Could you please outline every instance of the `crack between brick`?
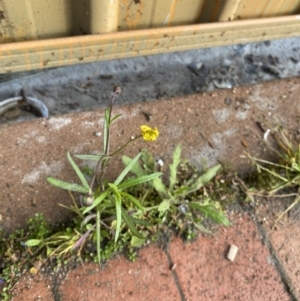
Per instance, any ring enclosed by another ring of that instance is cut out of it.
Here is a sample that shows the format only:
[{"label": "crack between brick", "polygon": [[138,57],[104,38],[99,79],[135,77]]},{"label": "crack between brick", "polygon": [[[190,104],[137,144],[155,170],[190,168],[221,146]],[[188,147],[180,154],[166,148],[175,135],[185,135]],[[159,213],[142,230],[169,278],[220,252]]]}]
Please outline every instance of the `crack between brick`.
[{"label": "crack between brick", "polygon": [[52,294],[54,301],[62,301],[62,299],[60,291],[60,281],[57,280],[59,279],[55,279],[55,278],[53,279],[51,285],[52,283],[51,288]]},{"label": "crack between brick", "polygon": [[[160,234],[160,236],[159,240],[161,249],[165,252],[166,255],[168,260],[169,267],[171,270],[174,263],[172,260],[171,256],[168,251],[170,242],[171,235],[168,233],[164,231],[163,230]],[[176,272],[175,270],[176,269],[172,270],[172,275],[175,282],[176,287],[178,291],[181,301],[187,301],[186,297],[185,297],[181,286]]]},{"label": "crack between brick", "polygon": [[[161,247],[164,252],[165,252],[168,262],[169,268],[172,269],[173,263],[172,259],[168,251],[169,242],[169,238],[167,234],[165,233],[162,234],[164,237],[161,242]],[[183,292],[183,290],[181,286],[176,272],[175,270],[176,269],[172,270],[172,275],[177,289],[181,299],[181,301],[187,301],[187,300]]]},{"label": "crack between brick", "polygon": [[269,253],[270,253],[274,260],[274,265],[280,277],[286,291],[289,295],[291,301],[297,301],[299,300],[297,296],[295,288],[293,287],[292,282],[290,278],[286,273],[285,269],[277,255],[276,249],[275,249],[270,240],[266,230],[265,229],[255,218],[254,221],[258,230],[262,237],[262,241],[264,245],[268,248]]}]

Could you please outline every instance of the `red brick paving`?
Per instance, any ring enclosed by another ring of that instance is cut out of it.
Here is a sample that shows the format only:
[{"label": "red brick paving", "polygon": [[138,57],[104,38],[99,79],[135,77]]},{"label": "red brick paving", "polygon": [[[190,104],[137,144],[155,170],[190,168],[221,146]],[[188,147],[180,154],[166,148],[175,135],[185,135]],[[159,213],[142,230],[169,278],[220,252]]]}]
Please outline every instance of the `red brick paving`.
[{"label": "red brick paving", "polygon": [[270,230],[270,228],[267,229],[268,233],[271,243],[274,248],[274,253],[276,254],[279,261],[282,266],[285,273],[287,277],[287,281],[290,282],[293,293],[300,300],[300,220],[291,221],[278,228],[277,230]]},{"label": "red brick paving", "polygon": [[[176,271],[185,296],[189,301],[204,300],[246,300],[253,300],[260,301],[268,300],[279,301],[290,300],[281,281],[280,277],[271,262],[271,257],[267,249],[261,242],[260,236],[251,218],[245,214],[230,218],[233,222],[233,227],[225,228],[221,228],[216,236],[210,237],[200,236],[195,243],[183,244],[181,240],[177,238],[170,245],[169,252],[173,262],[177,264]],[[239,250],[234,262],[231,262],[225,258],[231,244],[237,245]]]},{"label": "red brick paving", "polygon": [[53,297],[51,281],[45,277],[38,275],[33,276],[29,275],[25,275],[16,285],[14,289],[14,296],[12,299],[12,301],[49,301],[55,301],[54,297]]},{"label": "red brick paving", "polygon": [[[168,300],[172,301],[181,300],[189,301],[210,300],[245,301],[256,300],[287,301],[291,299],[274,264],[274,260],[267,248],[261,241],[261,237],[251,217],[244,213],[230,216],[233,223],[233,227],[220,227],[216,235],[210,236],[200,235],[195,242],[185,243],[179,238],[172,239],[167,251],[168,255],[160,248],[154,245],[142,249],[136,262],[130,262],[121,256],[110,261],[101,268],[96,264],[87,264],[69,272],[56,288],[57,298],[52,297],[53,288],[48,280],[38,275],[25,277],[16,285],[13,301],[38,300],[50,301],[55,300],[67,301],[126,300],[132,301],[139,300]],[[290,245],[287,240],[282,242],[282,231],[271,235],[274,244],[295,285],[299,290],[299,275],[295,273],[300,265],[297,261],[288,262],[289,255],[288,250],[295,252],[299,251],[297,247],[300,228],[298,223],[297,230],[290,237]],[[232,262],[225,258],[231,244],[235,244],[240,248],[234,262]],[[180,288],[178,291],[173,273],[176,273]],[[168,256],[172,263],[176,268],[172,271]],[[288,248],[285,252],[284,244]],[[181,289],[183,296],[179,294]]]},{"label": "red brick paving", "polygon": [[83,300],[87,301],[102,300],[126,300],[157,301],[162,300],[179,301],[180,297],[177,289],[172,277],[172,275],[166,255],[162,250],[154,246],[150,246],[141,250],[138,260],[131,262],[122,257],[111,260],[102,270],[98,265],[94,264],[87,265],[83,268],[79,268],[69,273],[61,287],[61,301],[79,301]]}]

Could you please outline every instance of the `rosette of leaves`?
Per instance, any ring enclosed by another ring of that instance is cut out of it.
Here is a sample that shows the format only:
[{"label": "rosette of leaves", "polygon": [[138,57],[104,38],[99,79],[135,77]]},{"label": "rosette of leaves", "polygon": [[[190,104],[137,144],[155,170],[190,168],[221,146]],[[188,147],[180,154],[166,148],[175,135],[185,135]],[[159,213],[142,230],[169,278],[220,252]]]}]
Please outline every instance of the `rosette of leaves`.
[{"label": "rosette of leaves", "polygon": [[[202,223],[205,217],[216,223],[229,226],[230,222],[226,217],[218,201],[211,199],[205,190],[205,185],[209,183],[216,175],[222,166],[219,164],[208,169],[203,173],[195,172],[185,181],[180,180],[180,176],[181,152],[181,146],[178,145],[173,154],[173,162],[169,165],[168,180],[165,184],[160,176],[147,183],[148,187],[151,187],[156,192],[157,198],[152,200],[152,210],[156,211],[161,221],[178,225],[176,226],[183,227],[180,223],[193,225],[200,230],[204,230]],[[151,154],[143,150],[140,161],[133,164],[131,158],[124,156],[122,157],[124,164],[128,166],[132,165],[130,171],[137,176],[141,176],[150,174],[154,172],[156,168],[155,162]]]}]

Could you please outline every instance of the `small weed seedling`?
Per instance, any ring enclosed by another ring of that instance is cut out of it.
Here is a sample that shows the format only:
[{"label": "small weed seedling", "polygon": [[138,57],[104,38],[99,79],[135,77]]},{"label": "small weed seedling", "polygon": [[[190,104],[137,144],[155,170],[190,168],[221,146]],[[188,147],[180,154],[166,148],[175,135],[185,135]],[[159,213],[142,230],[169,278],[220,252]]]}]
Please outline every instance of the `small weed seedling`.
[{"label": "small weed seedling", "polygon": [[[192,175],[186,180],[180,180],[181,152],[181,146],[178,145],[173,154],[173,161],[169,168],[169,181],[165,185],[161,178],[156,178],[147,184],[154,189],[158,196],[155,202],[157,205],[146,208],[157,213],[158,219],[158,225],[165,222],[168,225],[175,225],[176,228],[189,227],[191,225],[203,231],[204,229],[201,222],[203,217],[208,218],[217,223],[229,226],[230,223],[222,211],[220,204],[216,201],[212,200],[204,188],[216,175],[222,165],[216,165],[200,175],[194,170]],[[155,163],[152,156],[147,151],[143,151],[141,158],[141,163],[136,162],[133,166],[132,164],[133,160],[123,155],[123,161],[127,166],[131,166],[131,172],[139,177],[149,175],[155,172]],[[199,193],[202,188],[204,193]]]},{"label": "small weed seedling", "polygon": [[262,195],[275,196],[279,197],[282,196],[282,191],[292,190],[294,192],[288,196],[295,196],[295,198],[291,205],[283,212],[279,216],[276,220],[275,224],[295,206],[299,203],[300,199],[300,143],[293,143],[286,132],[282,127],[278,127],[274,135],[278,148],[274,148],[268,143],[266,138],[267,145],[279,158],[278,162],[271,162],[253,157],[248,154],[249,157],[257,168],[259,174],[258,177],[258,186],[265,186],[262,188],[258,187],[253,193],[253,189],[249,190],[249,194],[253,195],[258,194]]}]

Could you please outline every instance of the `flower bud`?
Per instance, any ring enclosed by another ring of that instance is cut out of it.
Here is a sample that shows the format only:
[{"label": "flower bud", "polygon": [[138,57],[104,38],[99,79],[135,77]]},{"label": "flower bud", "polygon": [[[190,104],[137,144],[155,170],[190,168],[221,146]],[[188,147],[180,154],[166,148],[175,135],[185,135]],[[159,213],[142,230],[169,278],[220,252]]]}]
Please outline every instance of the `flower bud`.
[{"label": "flower bud", "polygon": [[83,206],[88,206],[92,205],[94,201],[94,197],[92,195],[88,195],[86,196],[82,196],[81,198],[81,202]]},{"label": "flower bud", "polygon": [[120,94],[121,92],[121,87],[119,86],[115,86],[113,92],[116,94]]}]

